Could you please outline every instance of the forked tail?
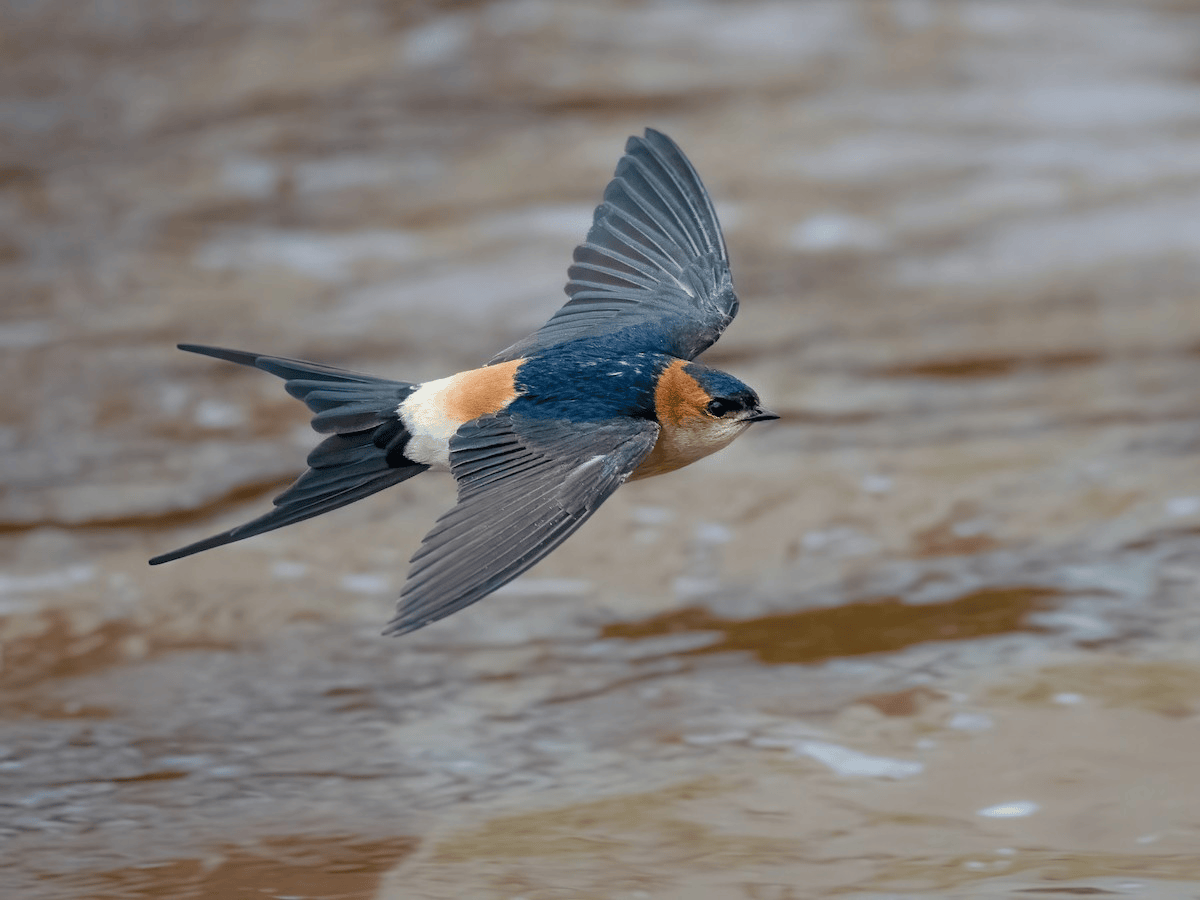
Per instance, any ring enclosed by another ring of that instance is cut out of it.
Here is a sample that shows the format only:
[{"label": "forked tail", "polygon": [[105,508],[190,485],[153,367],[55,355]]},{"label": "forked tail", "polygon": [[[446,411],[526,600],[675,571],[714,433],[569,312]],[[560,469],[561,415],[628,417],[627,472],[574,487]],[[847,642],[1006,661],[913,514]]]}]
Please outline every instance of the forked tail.
[{"label": "forked tail", "polygon": [[396,409],[418,385],[377,378],[307,362],[200,345],[180,344],[179,349],[261,369],[284,379],[287,393],[305,402],[314,414],[312,428],[330,435],[307,456],[308,470],[274,500],[275,510],[232,529],[151,559],[149,564],[156,565],[279,528],[333,510],[408,479],[429,467],[407,460],[403,451],[410,436]]}]

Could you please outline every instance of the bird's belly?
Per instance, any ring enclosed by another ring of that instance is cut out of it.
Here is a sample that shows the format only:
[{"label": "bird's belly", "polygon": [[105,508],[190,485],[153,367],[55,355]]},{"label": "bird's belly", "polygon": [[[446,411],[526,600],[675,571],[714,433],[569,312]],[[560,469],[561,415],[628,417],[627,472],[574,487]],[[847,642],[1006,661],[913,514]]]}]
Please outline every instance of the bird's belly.
[{"label": "bird's belly", "polygon": [[664,424],[652,451],[629,477],[629,481],[650,477],[679,469],[719,450],[731,443],[744,429],[746,425],[739,423],[731,423],[726,427],[716,427],[706,424],[698,429]]},{"label": "bird's belly", "polygon": [[396,409],[411,436],[402,451],[407,458],[435,469],[449,470],[450,441],[462,423],[448,415],[441,395],[451,378],[426,382]]}]

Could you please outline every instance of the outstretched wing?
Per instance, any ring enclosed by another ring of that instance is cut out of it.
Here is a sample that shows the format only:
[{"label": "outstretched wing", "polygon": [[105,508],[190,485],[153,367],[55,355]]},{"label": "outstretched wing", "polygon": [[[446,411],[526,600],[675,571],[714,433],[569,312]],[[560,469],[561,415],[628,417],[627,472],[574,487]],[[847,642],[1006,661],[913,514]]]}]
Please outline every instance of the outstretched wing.
[{"label": "outstretched wing", "polygon": [[725,244],[712,202],[693,166],[671,138],[648,128],[643,138],[631,137],[583,244],[577,246],[565,291],[571,298],[541,329],[496,356],[490,363],[504,362],[583,336],[622,332],[629,347],[691,359],[713,344],[735,316],[739,304],[732,285]]},{"label": "outstretched wing", "polygon": [[458,483],[458,504],[439,519],[414,556],[395,616],[384,633],[404,635],[472,604],[526,571],[566,539],[620,486],[654,446],[660,427],[651,421],[625,418],[585,423],[527,418],[504,411],[466,423],[451,440],[451,470]]}]

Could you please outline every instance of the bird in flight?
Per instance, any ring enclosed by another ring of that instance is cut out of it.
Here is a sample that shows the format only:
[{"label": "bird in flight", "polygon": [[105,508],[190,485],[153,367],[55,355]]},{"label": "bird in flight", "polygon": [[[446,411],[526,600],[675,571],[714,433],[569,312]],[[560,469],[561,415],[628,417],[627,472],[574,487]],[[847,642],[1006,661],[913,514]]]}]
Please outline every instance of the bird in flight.
[{"label": "bird in flight", "polygon": [[307,457],[308,470],[274,500],[274,509],[253,521],[149,560],[156,565],[259,534],[333,510],[429,470],[448,470],[457,481],[457,502],[432,528],[413,557],[395,615],[383,633],[397,635],[414,631],[474,603],[529,569],[570,536],[623,482],[674,471],[726,446],[753,423],[780,418],[762,407],[756,392],[733,376],[692,360],[715,342],[737,313],[726,247],[711,199],[690,161],[668,136],[648,128],[643,137],[631,137],[568,273],[567,302],[542,327],[477,368],[419,384],[399,382],[292,359],[184,343],[180,349],[263,370],[284,379],[286,390],[313,411],[312,428],[327,436]]}]

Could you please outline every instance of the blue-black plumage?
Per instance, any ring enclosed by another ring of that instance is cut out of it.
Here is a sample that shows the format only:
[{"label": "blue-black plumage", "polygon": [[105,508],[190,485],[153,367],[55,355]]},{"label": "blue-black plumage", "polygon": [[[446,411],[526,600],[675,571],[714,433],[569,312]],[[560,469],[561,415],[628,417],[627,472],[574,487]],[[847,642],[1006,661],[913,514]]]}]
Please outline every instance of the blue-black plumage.
[{"label": "blue-black plumage", "polygon": [[308,455],[309,470],[275,500],[276,508],[253,521],[150,560],[158,564],[268,531],[337,508],[431,469],[449,470],[458,483],[458,503],[439,519],[414,555],[396,614],[385,633],[405,634],[472,604],[531,567],[575,531],[624,481],[670,472],[722,448],[754,423],[779,417],[761,407],[757,393],[733,376],[692,360],[717,339],[738,311],[725,244],[712,202],[690,162],[670,138],[649,128],[643,137],[631,137],[568,273],[567,302],[541,328],[494,357],[486,366],[420,384],[391,381],[296,360],[195,345],[179,345],[182,349],[261,369],[285,379],[286,390],[309,405],[315,430],[330,435]]}]

